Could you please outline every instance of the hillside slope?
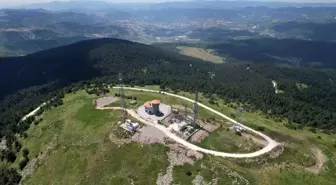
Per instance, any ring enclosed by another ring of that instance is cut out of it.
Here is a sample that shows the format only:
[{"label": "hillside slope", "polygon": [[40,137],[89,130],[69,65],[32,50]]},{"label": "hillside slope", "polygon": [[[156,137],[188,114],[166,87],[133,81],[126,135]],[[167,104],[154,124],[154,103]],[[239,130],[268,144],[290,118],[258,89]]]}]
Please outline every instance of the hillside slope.
[{"label": "hillside slope", "polygon": [[[116,75],[120,72],[124,72],[128,76],[133,76],[139,74],[143,74],[142,70],[146,68],[146,75],[154,74],[160,74],[166,71],[173,71],[177,75],[184,73],[187,75],[189,73],[181,70],[188,69],[189,64],[186,57],[177,57],[168,54],[159,49],[149,46],[118,39],[98,39],[79,42],[74,44],[47,50],[22,57],[0,58],[0,90],[1,88],[0,97],[9,93],[15,92],[17,90],[33,86],[46,84],[51,82],[64,83],[70,83],[106,75]],[[184,60],[187,62],[180,62]]]},{"label": "hillside slope", "polygon": [[[130,85],[158,85],[162,88],[169,88],[175,91],[193,91],[197,89],[208,97],[212,97],[213,103],[217,96],[228,103],[232,102],[236,106],[239,101],[246,111],[260,111],[279,120],[286,118],[289,122],[288,127],[298,129],[308,126],[321,128],[326,132],[335,132],[336,108],[332,102],[336,102],[336,70],[320,70],[314,69],[278,67],[271,64],[253,63],[235,63],[231,62],[220,64],[214,64],[170,52],[151,46],[115,39],[99,39],[84,41],[69,45],[43,51],[22,57],[0,58],[0,115],[1,124],[4,128],[2,135],[8,130],[14,131],[16,123],[20,117],[49,98],[54,96],[57,91],[67,86],[81,82],[80,89],[92,83],[99,84],[107,83],[112,84],[119,83],[117,76],[121,71],[124,75],[124,83]],[[275,92],[272,82],[274,80],[277,84],[277,89],[281,94]]]}]

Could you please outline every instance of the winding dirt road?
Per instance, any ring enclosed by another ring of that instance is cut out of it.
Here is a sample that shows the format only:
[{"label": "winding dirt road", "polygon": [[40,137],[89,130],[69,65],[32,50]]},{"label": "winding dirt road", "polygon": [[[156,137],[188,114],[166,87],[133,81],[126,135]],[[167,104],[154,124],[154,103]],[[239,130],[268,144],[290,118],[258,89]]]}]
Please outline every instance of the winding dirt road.
[{"label": "winding dirt road", "polygon": [[[252,153],[240,154],[228,153],[210,150],[199,147],[184,140],[177,136],[171,132],[165,127],[159,124],[150,122],[140,117],[135,111],[131,110],[126,110],[130,115],[136,119],[144,123],[155,127],[163,132],[168,137],[190,149],[204,153],[222,157],[241,158],[251,158],[260,156],[269,152],[279,145],[278,143],[266,135],[242,124],[237,122],[233,119],[207,106],[201,103],[198,103],[199,106],[204,108],[230,121],[238,124],[245,129],[258,135],[265,139],[268,143],[267,146],[260,150]],[[193,103],[194,100],[178,95],[166,92],[146,89],[124,87],[124,89],[140,91],[156,93],[160,93],[182,99]],[[121,109],[114,107],[97,107],[97,109],[103,110],[112,109]],[[117,89],[120,87],[112,87]]]}]

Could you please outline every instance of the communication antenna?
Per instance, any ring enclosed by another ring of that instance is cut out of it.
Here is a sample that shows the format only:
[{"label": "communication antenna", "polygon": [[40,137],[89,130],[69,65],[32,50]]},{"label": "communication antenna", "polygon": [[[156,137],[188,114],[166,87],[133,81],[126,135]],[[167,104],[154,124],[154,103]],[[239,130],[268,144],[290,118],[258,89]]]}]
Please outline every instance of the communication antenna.
[{"label": "communication antenna", "polygon": [[194,104],[193,111],[193,124],[197,125],[195,124],[197,124],[198,114],[198,88],[197,86],[196,91]]},{"label": "communication antenna", "polygon": [[183,109],[184,113],[183,111],[186,121],[187,120],[188,114],[188,108],[186,103],[183,104],[184,110]]},{"label": "communication antenna", "polygon": [[242,114],[243,110],[243,108],[240,104],[240,106],[238,106],[237,111],[237,124],[240,123],[241,123]]},{"label": "communication antenna", "polygon": [[126,122],[127,116],[126,106],[125,99],[123,84],[123,78],[122,73],[119,73],[119,80],[120,86],[119,91],[120,97],[120,101],[122,109],[122,123]]}]

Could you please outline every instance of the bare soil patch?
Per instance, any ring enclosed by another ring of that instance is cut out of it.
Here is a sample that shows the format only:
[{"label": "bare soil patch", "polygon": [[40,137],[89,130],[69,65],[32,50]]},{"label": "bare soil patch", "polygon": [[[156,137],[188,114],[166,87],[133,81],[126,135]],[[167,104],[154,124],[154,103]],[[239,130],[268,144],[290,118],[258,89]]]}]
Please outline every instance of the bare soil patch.
[{"label": "bare soil patch", "polygon": [[307,168],[305,169],[313,173],[317,174],[322,170],[324,165],[327,160],[327,158],[319,148],[313,148],[311,149],[312,151],[315,155],[316,161],[315,165]]},{"label": "bare soil patch", "polygon": [[219,128],[219,125],[216,125],[208,123],[199,122],[199,123],[203,128],[198,131],[190,137],[189,141],[193,143],[199,143],[208,136],[209,136],[210,133],[214,131],[218,128]]},{"label": "bare soil patch", "polygon": [[105,106],[115,102],[119,100],[118,99],[117,97],[104,97],[102,98],[98,98],[96,101],[96,106],[97,108],[101,108]]},{"label": "bare soil patch", "polygon": [[188,56],[189,56],[201,59],[207,61],[217,63],[223,63],[224,61],[224,59],[222,57],[215,55],[213,50],[209,49],[206,49],[194,47],[187,47],[181,46],[176,48],[179,49],[181,54]]},{"label": "bare soil patch", "polygon": [[177,165],[182,165],[185,163],[194,164],[194,160],[197,160],[203,158],[203,154],[199,153],[200,152],[192,151],[187,149],[183,146],[178,144],[171,144],[167,146],[169,146],[170,150],[168,153],[168,159],[170,163],[166,170],[166,174],[160,173],[158,175],[157,181],[157,185],[170,185],[173,181],[173,167]]},{"label": "bare soil patch", "polygon": [[262,146],[267,146],[268,142],[265,140],[259,137],[257,137],[252,134],[245,132],[241,135],[244,137],[255,142],[256,143]]},{"label": "bare soil patch", "polygon": [[165,143],[165,135],[163,132],[156,128],[151,126],[144,126],[132,137],[132,141],[138,142],[144,144],[161,143]]}]

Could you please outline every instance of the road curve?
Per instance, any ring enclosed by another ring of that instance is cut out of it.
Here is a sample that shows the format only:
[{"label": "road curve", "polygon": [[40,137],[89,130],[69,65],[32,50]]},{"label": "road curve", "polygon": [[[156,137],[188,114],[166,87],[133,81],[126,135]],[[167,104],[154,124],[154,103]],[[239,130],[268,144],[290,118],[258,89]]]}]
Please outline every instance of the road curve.
[{"label": "road curve", "polygon": [[[198,102],[198,105],[230,121],[238,124],[245,129],[258,135],[265,139],[268,143],[268,145],[262,149],[258,151],[251,153],[240,154],[228,153],[211,150],[205,149],[197,146],[184,140],[172,133],[165,127],[159,124],[150,122],[140,117],[135,111],[131,110],[127,110],[131,116],[148,125],[154,126],[166,134],[170,138],[190,149],[204,153],[222,157],[241,158],[251,158],[260,156],[269,152],[279,145],[278,143],[266,135],[242,124],[237,122],[233,119],[207,106],[203,104]],[[178,95],[166,92],[146,89],[124,87],[124,89],[140,91],[157,93],[161,93],[167,95],[182,99],[193,103],[194,100]],[[96,108],[102,110],[111,109],[119,109],[121,108],[109,107],[98,107]],[[117,89],[120,87],[112,87]]]}]

